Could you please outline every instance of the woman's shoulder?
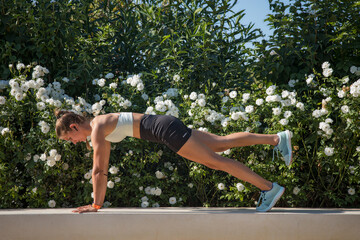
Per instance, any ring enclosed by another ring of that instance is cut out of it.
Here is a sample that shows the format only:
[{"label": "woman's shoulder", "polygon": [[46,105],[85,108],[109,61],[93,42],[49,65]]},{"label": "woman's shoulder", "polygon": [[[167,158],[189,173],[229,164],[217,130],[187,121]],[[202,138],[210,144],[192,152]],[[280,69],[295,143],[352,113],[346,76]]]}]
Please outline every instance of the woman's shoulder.
[{"label": "woman's shoulder", "polygon": [[105,124],[118,115],[120,113],[107,113],[109,114],[104,114],[95,116],[91,121],[93,125],[103,125]]}]

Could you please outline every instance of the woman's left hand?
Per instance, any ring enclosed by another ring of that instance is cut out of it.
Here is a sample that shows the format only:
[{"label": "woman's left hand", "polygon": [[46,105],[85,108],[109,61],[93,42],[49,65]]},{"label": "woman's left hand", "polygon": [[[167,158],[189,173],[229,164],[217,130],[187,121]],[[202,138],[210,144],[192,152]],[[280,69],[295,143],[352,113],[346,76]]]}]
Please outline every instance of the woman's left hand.
[{"label": "woman's left hand", "polygon": [[91,212],[95,212],[99,211],[95,208],[91,206],[93,205],[85,205],[87,206],[82,206],[77,208],[77,209],[72,211],[72,212],[77,213]]}]

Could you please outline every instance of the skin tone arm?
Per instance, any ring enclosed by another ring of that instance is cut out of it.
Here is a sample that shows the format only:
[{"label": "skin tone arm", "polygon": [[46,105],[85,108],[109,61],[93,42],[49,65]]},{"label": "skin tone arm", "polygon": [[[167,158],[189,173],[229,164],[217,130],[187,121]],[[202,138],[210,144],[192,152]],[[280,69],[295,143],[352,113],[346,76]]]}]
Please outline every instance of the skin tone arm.
[{"label": "skin tone arm", "polygon": [[[91,139],[94,151],[93,156],[93,170],[92,175],[94,198],[94,203],[97,205],[102,206],[104,201],[105,196],[107,187],[107,177],[109,164],[109,160],[111,147],[111,143],[105,140],[104,131],[101,131],[101,126],[97,125],[92,129]],[[82,213],[85,212],[95,212],[98,210],[89,205],[80,207],[73,211],[74,212]]]}]

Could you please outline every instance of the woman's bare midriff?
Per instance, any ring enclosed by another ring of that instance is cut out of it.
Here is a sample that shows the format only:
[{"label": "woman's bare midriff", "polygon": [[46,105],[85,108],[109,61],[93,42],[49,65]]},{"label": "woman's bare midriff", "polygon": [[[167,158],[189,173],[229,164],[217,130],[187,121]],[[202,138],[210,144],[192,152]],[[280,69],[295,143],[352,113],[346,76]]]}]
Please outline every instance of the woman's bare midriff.
[{"label": "woman's bare midriff", "polygon": [[136,113],[132,113],[133,117],[133,137],[141,139],[140,138],[140,124],[141,118],[142,118],[144,114]]}]

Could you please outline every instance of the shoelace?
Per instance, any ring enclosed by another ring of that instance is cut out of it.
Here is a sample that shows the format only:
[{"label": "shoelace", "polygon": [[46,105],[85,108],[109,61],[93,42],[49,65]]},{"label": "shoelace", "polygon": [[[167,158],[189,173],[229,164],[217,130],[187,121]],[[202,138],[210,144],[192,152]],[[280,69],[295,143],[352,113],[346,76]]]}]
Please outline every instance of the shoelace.
[{"label": "shoelace", "polygon": [[279,146],[275,146],[273,150],[273,156],[272,161],[274,161],[274,155],[276,151],[277,157],[278,159],[279,157],[278,152],[280,151],[281,153],[281,150],[277,147]]},{"label": "shoelace", "polygon": [[261,201],[262,202],[266,201],[266,195],[265,191],[261,191],[260,197],[256,207],[258,207]]}]

